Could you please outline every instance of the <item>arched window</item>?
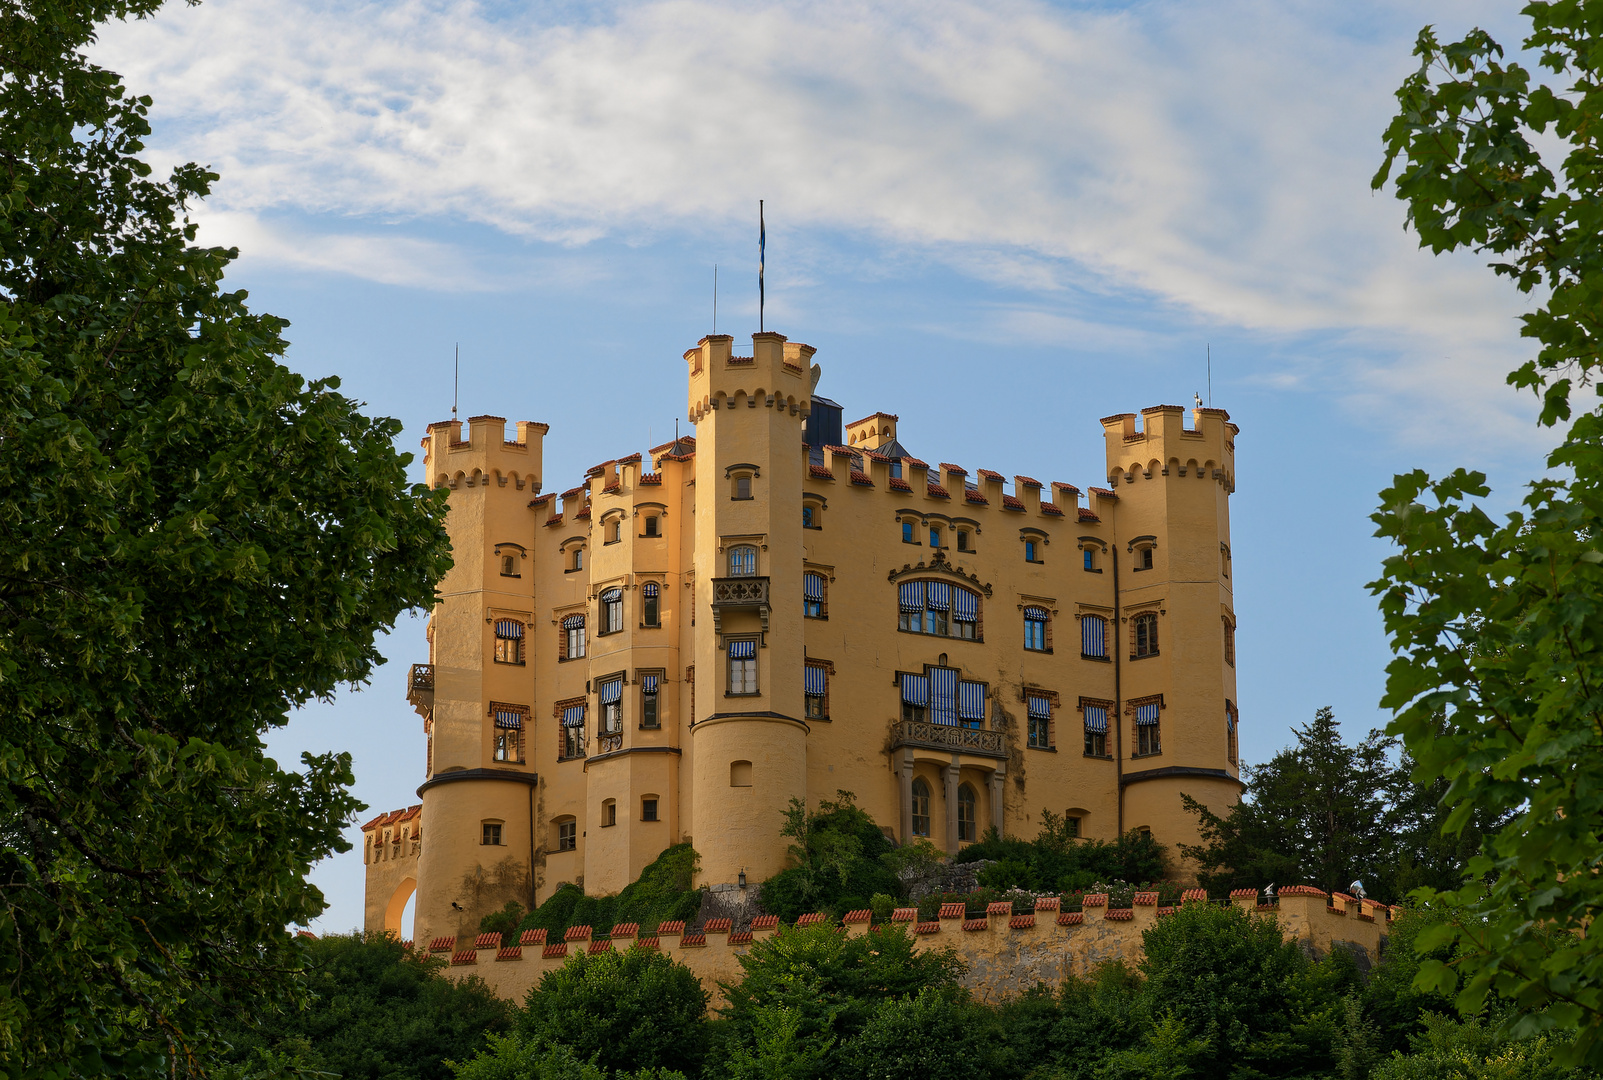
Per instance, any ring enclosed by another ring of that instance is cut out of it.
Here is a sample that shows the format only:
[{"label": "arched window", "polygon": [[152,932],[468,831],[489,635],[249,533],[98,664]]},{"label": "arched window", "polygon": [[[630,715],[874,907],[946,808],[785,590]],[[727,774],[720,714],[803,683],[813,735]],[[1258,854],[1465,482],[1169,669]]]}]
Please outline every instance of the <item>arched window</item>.
[{"label": "arched window", "polygon": [[556,829],[556,850],[560,852],[576,850],[577,842],[577,823],[574,817],[558,817],[553,823]]},{"label": "arched window", "polygon": [[733,476],[732,498],[739,500],[752,499],[752,473],[742,473]]},{"label": "arched window", "polygon": [[643,585],[641,590],[642,604],[642,624],[647,627],[660,627],[660,608],[659,604],[660,586],[654,582],[648,582]]},{"label": "arched window", "polygon": [[964,783],[958,788],[958,837],[961,842],[974,842],[977,838],[976,809],[976,793],[970,784]]},{"label": "arched window", "polygon": [[728,557],[728,570],[731,577],[753,576],[757,575],[757,548],[749,545],[741,545],[730,549]]},{"label": "arched window", "polygon": [[603,800],[600,826],[605,827],[615,826],[617,822],[616,807],[616,801],[612,799]]},{"label": "arched window", "polygon": [[606,590],[600,596],[601,623],[599,633],[604,634],[616,633],[623,629],[623,608],[621,588],[614,587]]},{"label": "arched window", "polygon": [[930,790],[926,782],[921,778],[915,778],[911,787],[912,809],[912,830],[914,836],[929,837],[931,824],[930,805]]},{"label": "arched window", "polygon": [[1132,651],[1132,658],[1140,658],[1158,654],[1158,622],[1156,614],[1148,612],[1136,615],[1132,621],[1133,646]]},{"label": "arched window", "polygon": [[524,624],[518,620],[500,619],[495,622],[495,645],[494,660],[499,663],[518,664],[523,663],[523,652]]},{"label": "arched window", "polygon": [[1048,651],[1047,630],[1050,617],[1048,610],[1040,607],[1029,606],[1024,609],[1024,646],[1027,651]]}]

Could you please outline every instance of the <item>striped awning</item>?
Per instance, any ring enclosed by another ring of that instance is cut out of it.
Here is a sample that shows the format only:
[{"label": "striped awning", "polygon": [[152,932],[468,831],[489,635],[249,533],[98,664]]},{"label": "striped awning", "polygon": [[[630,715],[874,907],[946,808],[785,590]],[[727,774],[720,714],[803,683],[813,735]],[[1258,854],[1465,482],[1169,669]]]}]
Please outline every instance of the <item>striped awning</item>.
[{"label": "striped awning", "polygon": [[1159,722],[1160,703],[1154,702],[1137,706],[1135,721],[1137,725],[1153,725]]},{"label": "striped awning", "polygon": [[929,699],[929,681],[926,676],[917,674],[903,673],[901,677],[903,699],[904,703],[917,707],[927,707]]},{"label": "striped awning", "polygon": [[804,688],[806,696],[819,697],[825,696],[827,689],[827,668],[822,665],[808,664],[805,668],[805,679]]},{"label": "striped awning", "polygon": [[960,587],[954,587],[954,601],[952,614],[955,621],[962,622],[977,622],[977,595],[971,591]]},{"label": "striped awning", "polygon": [[750,639],[731,641],[728,645],[728,654],[731,659],[754,659],[756,652],[756,642]]},{"label": "striped awning", "polygon": [[1024,616],[1026,620],[1040,622],[1049,622],[1049,614],[1047,610],[1040,607],[1031,606],[1024,609]]},{"label": "striped awning", "polygon": [[931,668],[930,672],[932,707],[932,721],[938,724],[956,725],[958,719],[956,713],[957,679],[957,670],[949,668]]},{"label": "striped awning", "polygon": [[927,587],[927,607],[933,610],[945,611],[950,609],[950,600],[951,586],[944,582],[928,582]]},{"label": "striped awning", "polygon": [[524,715],[521,711],[498,709],[494,713],[494,722],[496,727],[510,729],[521,729]]},{"label": "striped awning", "polygon": [[646,694],[654,694],[658,692],[658,686],[659,676],[655,674],[640,675],[640,683],[642,692]]},{"label": "striped awning", "polygon": [[583,725],[585,716],[585,708],[580,704],[579,706],[571,706],[565,709],[563,715],[563,725],[570,727]]},{"label": "striped awning", "polygon": [[1040,719],[1051,719],[1052,713],[1052,705],[1050,697],[1031,695],[1027,697],[1028,714],[1031,718]]},{"label": "striped awning", "polygon": [[620,701],[623,683],[621,679],[612,679],[604,682],[600,685],[599,699],[602,704],[610,704]]},{"label": "striped awning", "polygon": [[923,610],[925,605],[924,593],[925,595],[924,583],[920,581],[902,583],[899,588],[900,608],[901,612],[918,612]]},{"label": "striped awning", "polygon": [[585,616],[582,614],[573,614],[565,617],[562,621],[562,625],[564,629],[571,629],[582,628],[585,623]]},{"label": "striped awning", "polygon": [[1106,621],[1100,616],[1085,615],[1081,619],[1082,643],[1082,655],[1093,657],[1106,657],[1105,637]]},{"label": "striped awning", "polygon": [[824,577],[816,573],[804,573],[804,596],[807,601],[822,602],[824,595]]},{"label": "striped awning", "polygon": [[970,681],[959,682],[958,709],[959,718],[963,720],[984,720],[984,711],[985,683]]},{"label": "striped awning", "polygon": [[521,639],[524,631],[523,623],[513,620],[497,620],[495,626],[495,633],[497,637],[505,639]]},{"label": "striped awning", "polygon": [[622,596],[622,592],[621,588],[614,587],[606,590],[600,595],[600,602],[604,604],[621,601]]},{"label": "striped awning", "polygon": [[1083,709],[1085,728],[1088,732],[1100,734],[1108,731],[1107,712],[1107,707],[1102,705],[1094,705],[1086,704]]},{"label": "striped awning", "polygon": [[654,599],[658,597],[660,589],[659,585],[654,582],[647,582],[642,587],[642,596],[647,599]]}]

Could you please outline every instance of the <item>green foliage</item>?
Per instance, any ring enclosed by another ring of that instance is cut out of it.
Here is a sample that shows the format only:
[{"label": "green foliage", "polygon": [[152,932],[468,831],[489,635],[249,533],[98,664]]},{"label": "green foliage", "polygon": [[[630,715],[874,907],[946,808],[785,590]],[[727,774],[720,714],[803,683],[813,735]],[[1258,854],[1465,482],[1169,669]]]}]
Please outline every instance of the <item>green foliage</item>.
[{"label": "green foliage", "polygon": [[997,1075],[998,1045],[993,1041],[994,1013],[971,1002],[963,995],[945,989],[926,989],[911,997],[890,998],[880,1003],[863,1029],[847,1046],[845,1075],[870,1080],[966,1080],[978,1076]]},{"label": "green foliage", "polygon": [[546,973],[528,996],[518,1022],[519,1030],[535,1048],[566,1046],[581,1060],[591,1061],[606,1069],[666,1068],[692,1072],[698,1070],[705,1048],[708,995],[690,969],[657,951],[631,948],[593,955],[577,952],[559,969]]},{"label": "green foliage", "polygon": [[[787,921],[817,910],[839,916],[850,910],[866,908],[874,894],[903,895],[901,881],[882,858],[897,850],[872,818],[858,807],[851,792],[839,791],[835,801],[823,800],[816,811],[808,811],[803,801],[792,798],[781,833],[792,840],[789,849],[793,865],[762,884],[762,906]],[[923,856],[916,850],[901,858],[915,862]]]},{"label": "green foliage", "polygon": [[1572,1037],[1570,1033],[1539,1035],[1522,1039],[1511,1039],[1499,1033],[1498,1026],[1478,1017],[1460,1021],[1439,1013],[1424,1014],[1424,1031],[1413,1040],[1413,1053],[1407,1055],[1397,1052],[1370,1073],[1371,1080],[1595,1080],[1597,1073],[1561,1064],[1555,1051],[1564,1047]]},{"label": "green foliage", "polygon": [[502,909],[482,917],[479,926],[479,933],[494,932],[501,935],[501,941],[504,946],[516,944],[519,934],[519,927],[525,915],[522,905],[515,901],[509,901]]},{"label": "green foliage", "polygon": [[1000,837],[993,827],[978,842],[967,846],[955,857],[959,863],[994,859],[999,864],[981,870],[980,885],[995,889],[1023,889],[1042,894],[1084,889],[1097,881],[1118,880],[1149,882],[1164,876],[1165,849],[1151,835],[1134,830],[1112,841],[1083,839],[1070,835],[1065,817],[1048,810],[1042,812],[1042,825],[1035,841]]},{"label": "green foliage", "polygon": [[[239,1027],[222,1032],[232,1046],[226,1058],[250,1074],[269,1073],[268,1064],[337,1074],[349,1080],[444,1080],[451,1075],[445,1062],[470,1054],[483,1045],[486,1035],[510,1030],[514,1009],[475,977],[456,982],[440,976],[445,962],[405,950],[393,935],[326,936],[308,943],[304,978],[306,997],[303,1007],[278,1008],[261,1017],[240,1018]],[[241,1003],[242,1009],[260,1008],[253,1000]]]},{"label": "green foliage", "polygon": [[771,938],[755,943],[747,954],[739,957],[744,977],[736,984],[723,984],[727,1003],[721,1011],[728,1021],[724,1035],[726,1054],[742,1047],[757,1054],[765,1037],[810,1061],[835,1061],[842,1045],[862,1031],[882,1000],[915,996],[924,989],[956,991],[964,966],[950,950],[914,951],[911,937],[899,930],[874,928],[866,934],[849,936],[824,923],[801,929],[785,928]]},{"label": "green foliage", "polygon": [[[1374,584],[1395,653],[1383,703],[1397,712],[1392,727],[1417,760],[1420,780],[1447,783],[1445,833],[1456,835],[1476,812],[1514,815],[1469,864],[1470,881],[1445,897],[1450,921],[1419,938],[1426,948],[1456,942],[1453,959],[1426,961],[1417,977],[1422,987],[1455,994],[1460,1011],[1474,1014],[1492,993],[1518,1003],[1504,1034],[1526,1038],[1548,1025],[1579,1033],[1557,1051],[1561,1060],[1603,1066],[1603,935],[1580,933],[1603,906],[1603,722],[1603,549],[1603,420],[1595,406],[1580,412],[1548,460],[1549,476],[1532,483],[1522,509],[1498,524],[1475,503],[1489,494],[1483,474],[1459,470],[1437,481],[1418,471],[1395,478],[1373,520],[1398,549]],[[1603,20],[1596,2],[1528,3],[1532,32],[1524,43],[1557,85],[1537,81],[1482,30],[1444,46],[1428,27],[1418,38],[1419,70],[1398,89],[1399,111],[1386,132],[1386,158],[1373,183],[1379,189],[1392,175],[1422,244],[1437,252],[1470,249],[1492,256],[1492,269],[1541,301],[1523,318],[1522,335],[1537,342],[1537,355],[1509,375],[1510,383],[1541,393],[1543,424],[1571,418],[1571,390],[1596,379],[1603,303],[1603,159],[1597,142],[1603,134],[1603,53],[1596,47]]]},{"label": "green foliage", "polygon": [[[692,922],[697,916],[704,892],[692,885],[700,857],[688,842],[666,848],[641,874],[638,879],[613,896],[590,897],[571,884],[562,885],[535,910],[521,917],[515,924],[516,930],[544,929],[555,939],[572,925],[590,926],[603,934],[617,923],[636,922],[644,933],[653,932],[662,921],[677,920]],[[481,921],[481,930],[501,930],[502,924],[486,925],[493,919],[500,920],[504,913],[498,912]]]},{"label": "green foliage", "polygon": [[1199,884],[1217,894],[1240,888],[1262,889],[1269,884],[1313,884],[1327,891],[1346,891],[1351,881],[1361,878],[1370,897],[1394,904],[1417,886],[1450,887],[1458,882],[1482,835],[1502,824],[1497,815],[1479,812],[1462,835],[1451,840],[1440,835],[1446,812],[1438,804],[1446,784],[1422,785],[1410,781],[1411,759],[1393,764],[1397,743],[1376,730],[1355,745],[1345,744],[1330,708],[1320,708],[1310,724],[1294,729],[1297,741],[1260,767],[1246,769],[1248,784],[1243,800],[1221,817],[1188,796],[1181,796],[1187,809],[1198,817],[1202,845],[1182,845],[1182,851],[1200,865]]},{"label": "green foliage", "polygon": [[947,855],[927,838],[916,837],[880,855],[880,861],[900,880],[903,875],[914,876],[926,873],[945,861]]},{"label": "green foliage", "polygon": [[685,1074],[668,1069],[646,1068],[636,1071],[609,1071],[593,1062],[581,1059],[565,1046],[541,1047],[518,1035],[506,1036],[491,1035],[487,1051],[466,1062],[450,1062],[455,1080],[687,1080]]},{"label": "green foliage", "polygon": [[340,830],[356,811],[348,755],[304,756],[297,772],[264,757],[262,734],[303,703],[365,680],[380,659],[373,638],[410,607],[429,604],[449,561],[443,496],[407,484],[397,421],[365,417],[332,378],[308,383],[281,364],[284,321],[247,310],[244,294],[221,286],[232,252],[196,248],[186,206],[205,196],[215,175],[188,164],[159,181],[139,158],[150,104],[83,56],[101,20],[151,14],[158,0],[24,0],[0,6],[0,656],[0,1073],[171,1075],[205,1069],[218,1002],[251,995],[266,1011],[290,995],[305,952],[286,928],[315,918],[326,904],[305,876],[316,860],[349,847]]}]

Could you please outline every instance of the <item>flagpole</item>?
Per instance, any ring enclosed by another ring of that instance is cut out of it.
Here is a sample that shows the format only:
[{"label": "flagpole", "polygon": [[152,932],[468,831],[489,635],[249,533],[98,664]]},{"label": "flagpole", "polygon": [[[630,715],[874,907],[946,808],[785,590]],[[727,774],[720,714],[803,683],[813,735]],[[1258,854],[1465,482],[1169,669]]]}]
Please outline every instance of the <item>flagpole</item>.
[{"label": "flagpole", "polygon": [[764,200],[759,200],[759,220],[760,224],[759,243],[759,329],[762,333],[765,329],[764,317],[765,307],[765,295],[764,272],[766,237],[764,215]]}]

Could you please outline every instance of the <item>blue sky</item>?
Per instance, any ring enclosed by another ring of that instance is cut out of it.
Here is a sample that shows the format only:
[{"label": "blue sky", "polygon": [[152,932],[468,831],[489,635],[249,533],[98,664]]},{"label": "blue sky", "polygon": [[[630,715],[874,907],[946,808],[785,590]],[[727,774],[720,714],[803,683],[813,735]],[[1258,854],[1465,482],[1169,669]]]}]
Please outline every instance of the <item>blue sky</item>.
[{"label": "blue sky", "polygon": [[[712,267],[720,266],[719,330],[742,336],[756,329],[756,205],[768,201],[767,326],[818,347],[825,392],[852,413],[897,412],[902,441],[921,457],[1087,485],[1104,482],[1099,417],[1208,394],[1205,353],[1213,350],[1212,401],[1241,424],[1233,515],[1244,755],[1261,762],[1324,704],[1355,734],[1379,725],[1386,645],[1367,583],[1385,555],[1367,518],[1393,472],[1470,465],[1492,476],[1494,509],[1510,506],[1552,440],[1501,377],[1527,355],[1514,320],[1529,304],[1472,258],[1432,258],[1404,230],[1402,204],[1369,189],[1396,85],[1413,69],[1412,38],[1426,22],[1453,36],[1476,24],[1514,45],[1522,32],[1515,1],[1143,3],[915,2],[512,4],[211,0],[106,31],[93,55],[155,101],[147,158],[159,167],[195,159],[222,174],[211,199],[196,210],[203,241],[240,246],[230,283],[290,322],[288,364],[308,376],[339,374],[347,392],[406,424],[405,449],[451,410],[451,350],[462,345],[461,411],[547,421],[546,490],[570,487],[588,466],[666,440],[684,407],[682,351],[712,329]],[[405,666],[427,655],[419,621],[398,625],[371,686],[302,712],[270,745],[287,762],[304,750],[349,749],[369,813],[412,803],[424,760],[420,722],[402,699]],[[316,868],[332,906],[317,928],[338,931],[361,922],[362,861],[355,851]]]}]

